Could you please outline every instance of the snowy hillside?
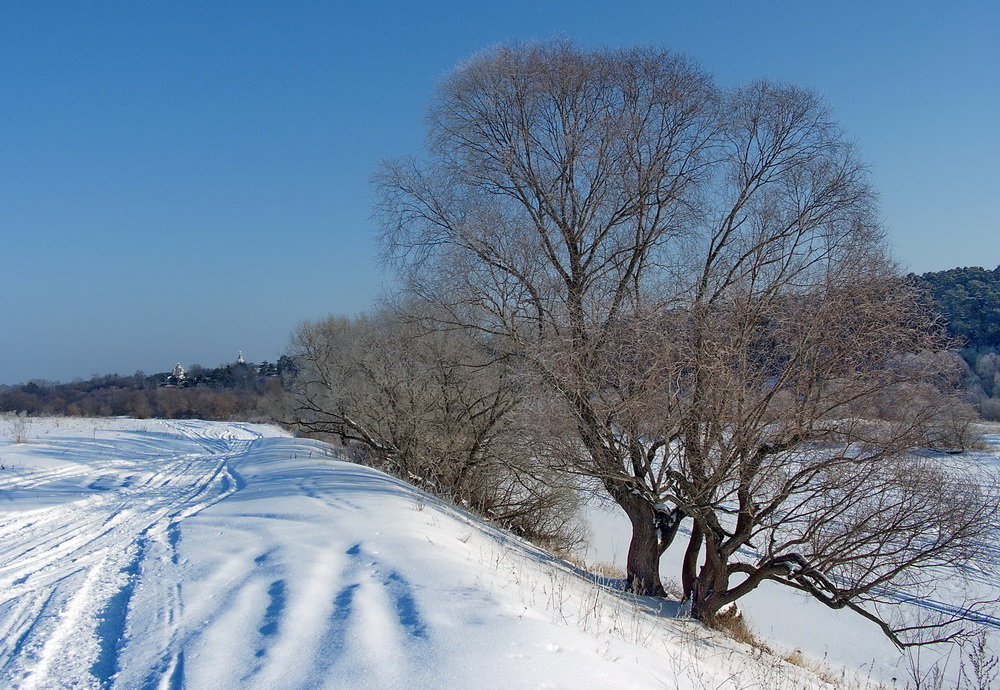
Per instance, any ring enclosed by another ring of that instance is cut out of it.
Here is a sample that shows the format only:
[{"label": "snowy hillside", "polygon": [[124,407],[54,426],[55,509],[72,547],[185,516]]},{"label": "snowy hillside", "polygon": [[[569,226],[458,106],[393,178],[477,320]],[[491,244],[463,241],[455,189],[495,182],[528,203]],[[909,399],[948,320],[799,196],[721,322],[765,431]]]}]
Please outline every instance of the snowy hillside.
[{"label": "snowy hillside", "polygon": [[34,419],[26,444],[11,444],[7,428],[0,431],[0,687],[228,688],[381,687],[560,687],[797,688],[822,686],[815,675],[704,630],[692,621],[672,619],[672,606],[628,597],[595,585],[573,567],[377,471],[333,459],[328,445],[288,437],[274,428],[242,424],[167,421]]}]

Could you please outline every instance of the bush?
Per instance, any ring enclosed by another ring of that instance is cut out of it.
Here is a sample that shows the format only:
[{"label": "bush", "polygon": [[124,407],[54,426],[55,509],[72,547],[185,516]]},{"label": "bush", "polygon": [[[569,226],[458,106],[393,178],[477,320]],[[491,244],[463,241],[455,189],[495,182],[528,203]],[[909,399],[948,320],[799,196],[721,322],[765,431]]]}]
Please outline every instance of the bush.
[{"label": "bush", "polygon": [[8,425],[8,436],[14,444],[19,444],[28,443],[29,439],[28,434],[32,424],[32,420],[28,415],[26,411],[18,411],[5,414],[4,418]]}]

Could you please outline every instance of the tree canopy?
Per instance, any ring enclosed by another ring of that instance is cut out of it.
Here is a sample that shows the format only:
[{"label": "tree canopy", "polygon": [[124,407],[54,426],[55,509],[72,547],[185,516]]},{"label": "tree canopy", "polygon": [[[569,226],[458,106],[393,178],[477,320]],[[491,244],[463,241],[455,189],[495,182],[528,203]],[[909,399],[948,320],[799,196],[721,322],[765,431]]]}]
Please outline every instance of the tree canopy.
[{"label": "tree canopy", "polygon": [[928,291],[935,308],[944,318],[950,333],[963,345],[1000,347],[1000,265],[992,270],[975,267],[964,267],[909,276],[920,287]]}]

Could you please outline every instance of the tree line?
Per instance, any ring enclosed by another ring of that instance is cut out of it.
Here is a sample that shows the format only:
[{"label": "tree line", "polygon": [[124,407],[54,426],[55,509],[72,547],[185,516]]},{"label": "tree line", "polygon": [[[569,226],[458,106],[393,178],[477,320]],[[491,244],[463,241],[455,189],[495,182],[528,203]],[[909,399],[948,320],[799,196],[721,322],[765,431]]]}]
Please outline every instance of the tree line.
[{"label": "tree line", "polygon": [[0,387],[0,411],[19,411],[34,415],[60,415],[94,417],[109,416],[130,416],[138,418],[194,418],[219,420],[260,418],[274,419],[282,389],[281,375],[289,376],[291,361],[286,357],[275,364],[227,364],[212,368],[192,365],[183,381],[173,381],[171,371],[148,375],[140,371],[130,375],[109,374],[67,383],[36,380],[24,384]]},{"label": "tree line", "polygon": [[984,418],[993,421],[1000,421],[1000,265],[991,271],[978,267],[967,267],[909,276],[912,280],[926,292],[934,309],[943,317],[949,334],[954,338],[957,351],[964,361],[963,384],[970,401]]}]

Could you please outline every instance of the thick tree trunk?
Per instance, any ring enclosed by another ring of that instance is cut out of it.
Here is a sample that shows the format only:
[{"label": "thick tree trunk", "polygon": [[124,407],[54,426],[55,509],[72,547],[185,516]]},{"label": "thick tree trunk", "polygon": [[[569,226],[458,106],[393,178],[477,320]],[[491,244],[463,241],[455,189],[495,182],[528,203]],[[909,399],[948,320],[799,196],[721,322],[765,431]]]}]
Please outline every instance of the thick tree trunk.
[{"label": "thick tree trunk", "polygon": [[630,519],[632,526],[632,535],[629,547],[627,562],[627,576],[630,589],[635,593],[643,595],[664,596],[665,592],[660,579],[659,568],[660,554],[655,510],[649,502],[639,496],[629,493],[618,495],[618,501]]},{"label": "thick tree trunk", "polygon": [[707,534],[705,540],[705,561],[693,585],[691,616],[700,621],[708,621],[727,603],[728,583],[727,566],[718,549],[718,539],[712,534]]},{"label": "thick tree trunk", "polygon": [[695,583],[697,575],[697,562],[703,540],[701,528],[696,520],[692,526],[692,530],[688,544],[683,558],[681,575],[682,581],[683,599],[689,601],[693,600]]}]

